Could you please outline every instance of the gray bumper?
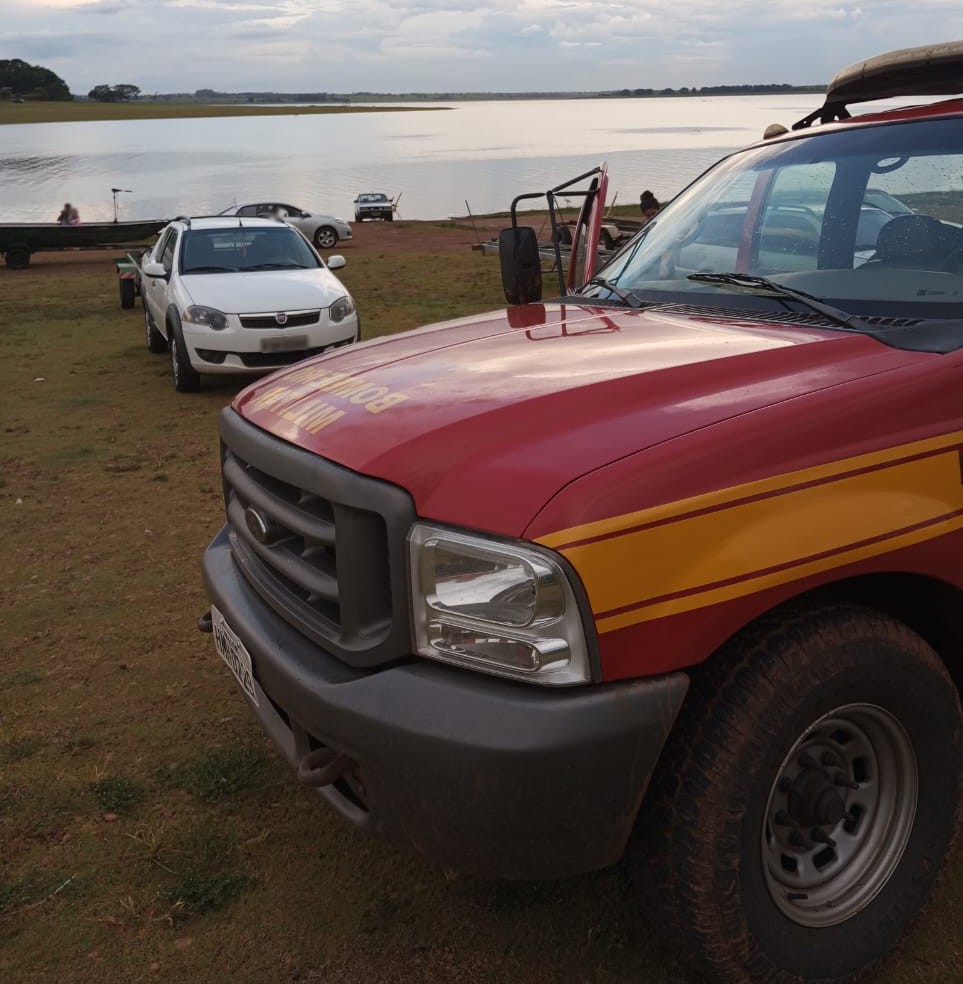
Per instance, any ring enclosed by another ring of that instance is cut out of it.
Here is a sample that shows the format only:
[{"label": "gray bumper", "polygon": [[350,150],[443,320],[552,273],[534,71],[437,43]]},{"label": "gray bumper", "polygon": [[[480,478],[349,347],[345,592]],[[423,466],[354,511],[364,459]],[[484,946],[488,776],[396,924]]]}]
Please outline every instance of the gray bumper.
[{"label": "gray bumper", "polygon": [[684,673],[647,680],[565,689],[551,689],[510,682],[417,659],[363,675],[346,667],[282,622],[255,594],[235,566],[224,529],[204,554],[203,570],[208,596],[243,642],[252,658],[259,706],[251,709],[293,766],[320,743],[350,757],[364,793],[361,802],[333,784],[318,791],[354,824],[391,841],[411,846],[439,864],[490,877],[549,878],[605,867],[620,858],[650,777],[689,684]]}]

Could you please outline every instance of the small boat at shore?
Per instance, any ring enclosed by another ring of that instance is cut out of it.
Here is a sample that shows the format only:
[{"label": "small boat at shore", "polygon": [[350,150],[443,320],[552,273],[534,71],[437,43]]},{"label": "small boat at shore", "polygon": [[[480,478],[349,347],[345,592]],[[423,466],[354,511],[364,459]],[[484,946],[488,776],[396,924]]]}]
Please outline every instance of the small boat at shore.
[{"label": "small boat at shore", "polygon": [[133,246],[144,242],[157,234],[170,220],[162,219],[82,223],[77,225],[63,225],[56,223],[0,223],[0,255],[4,256],[7,267],[21,269],[27,267],[34,252],[56,250],[79,249],[94,249],[112,246]]}]

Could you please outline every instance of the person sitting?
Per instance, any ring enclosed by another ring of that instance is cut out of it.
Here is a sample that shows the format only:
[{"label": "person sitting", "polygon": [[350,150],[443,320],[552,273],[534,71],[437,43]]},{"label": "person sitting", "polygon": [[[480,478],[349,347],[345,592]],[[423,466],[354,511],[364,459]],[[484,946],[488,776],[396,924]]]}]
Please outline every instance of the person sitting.
[{"label": "person sitting", "polygon": [[71,203],[65,203],[56,220],[57,224],[64,225],[68,224],[72,208]]},{"label": "person sitting", "polygon": [[661,205],[650,190],[645,190],[640,196],[640,209],[644,221],[648,222],[660,211]]},{"label": "person sitting", "polygon": [[67,225],[75,226],[80,224],[80,218],[78,209],[75,207],[71,207],[67,220]]}]

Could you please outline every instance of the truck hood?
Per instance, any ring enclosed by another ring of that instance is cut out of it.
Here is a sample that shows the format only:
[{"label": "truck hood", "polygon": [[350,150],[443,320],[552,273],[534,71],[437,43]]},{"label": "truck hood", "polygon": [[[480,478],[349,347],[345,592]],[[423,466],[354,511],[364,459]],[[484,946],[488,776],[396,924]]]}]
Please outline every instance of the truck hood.
[{"label": "truck hood", "polygon": [[347,290],[325,267],[308,270],[253,271],[248,273],[222,274],[189,274],[182,276],[181,282],[194,304],[209,306],[227,313],[266,313],[330,307],[338,298],[347,295]]},{"label": "truck hood", "polygon": [[398,484],[411,492],[420,516],[518,536],[535,514],[562,486],[611,462],[713,423],[858,378],[896,368],[915,357],[861,335],[826,329],[702,315],[537,304],[457,320],[356,345],[273,374],[242,391],[233,403],[235,410],[258,427],[353,470]]}]

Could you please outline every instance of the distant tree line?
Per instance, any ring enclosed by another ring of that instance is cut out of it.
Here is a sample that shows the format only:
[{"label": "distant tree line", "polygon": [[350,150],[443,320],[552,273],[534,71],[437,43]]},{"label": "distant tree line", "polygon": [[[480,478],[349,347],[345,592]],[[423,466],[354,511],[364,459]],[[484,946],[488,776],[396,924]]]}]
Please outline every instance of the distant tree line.
[{"label": "distant tree line", "polygon": [[0,60],[0,99],[15,100],[69,101],[73,98],[66,83],[53,72],[40,66],[31,65],[20,59]]},{"label": "distant tree line", "polygon": [[[784,84],[746,84],[672,88],[640,88],[598,91],[560,92],[489,92],[479,93],[457,92],[411,93],[361,92],[343,93],[321,92],[224,92],[208,88],[195,90],[194,94],[182,93],[156,94],[145,98],[157,102],[199,103],[244,102],[250,104],[275,103],[350,104],[354,102],[420,102],[424,101],[604,98],[765,94],[799,92],[823,92],[824,85],[795,86]],[[29,64],[19,59],[0,60],[0,100],[69,100],[74,99],[65,82],[49,69]],[[87,95],[89,100],[104,102],[126,102],[143,98],[139,87],[133,84],[101,85],[91,89]]]},{"label": "distant tree line", "polygon": [[686,96],[768,94],[800,92],[805,93],[824,92],[824,85],[793,85],[784,84],[743,84],[672,88],[642,88],[600,91],[546,92],[535,91],[506,93],[502,92],[469,93],[465,92],[397,93],[358,91],[350,93],[317,92],[227,92],[206,88],[190,93],[176,93],[156,94],[146,97],[151,101],[166,102],[222,102],[255,104],[274,103],[348,104],[355,102],[403,101],[506,100],[645,97],[656,96]]},{"label": "distant tree line", "polygon": [[798,92],[823,92],[826,87],[817,85],[763,84],[736,84],[711,86],[653,89],[649,88],[633,89],[625,89],[605,94],[620,97],[645,96],[670,96],[775,94]]},{"label": "distant tree line", "polygon": [[101,84],[90,90],[87,97],[92,101],[107,102],[126,102],[136,99],[140,94],[140,89],[137,85],[127,84],[109,85]]}]

